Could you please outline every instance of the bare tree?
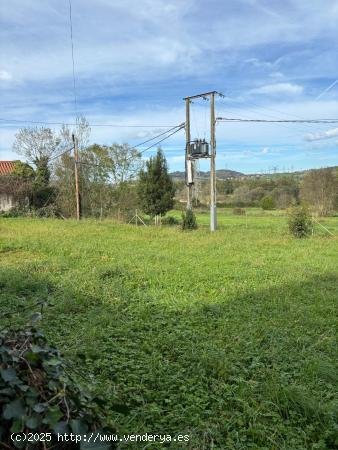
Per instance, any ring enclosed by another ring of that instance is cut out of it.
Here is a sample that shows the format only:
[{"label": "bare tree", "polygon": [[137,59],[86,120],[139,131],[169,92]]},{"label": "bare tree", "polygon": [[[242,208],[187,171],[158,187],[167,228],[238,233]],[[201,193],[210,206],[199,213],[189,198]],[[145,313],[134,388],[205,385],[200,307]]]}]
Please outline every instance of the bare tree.
[{"label": "bare tree", "polygon": [[338,188],[338,178],[331,168],[324,168],[326,169],[312,170],[305,175],[301,185],[300,195],[302,200],[310,205],[316,213],[323,216],[328,214],[337,206]]},{"label": "bare tree", "polygon": [[90,133],[91,131],[89,123],[86,118],[82,116],[76,119],[76,123],[74,127],[67,125],[63,124],[60,131],[59,138],[62,146],[65,150],[73,146],[72,135],[73,133],[75,135],[78,142],[78,148],[80,152],[84,150],[88,145],[89,141]]},{"label": "bare tree", "polygon": [[49,161],[52,156],[58,151],[60,140],[50,128],[41,127],[36,127],[34,128],[25,128],[21,129],[16,133],[13,148],[15,152],[25,157],[28,162],[32,163],[37,167],[41,161]]}]

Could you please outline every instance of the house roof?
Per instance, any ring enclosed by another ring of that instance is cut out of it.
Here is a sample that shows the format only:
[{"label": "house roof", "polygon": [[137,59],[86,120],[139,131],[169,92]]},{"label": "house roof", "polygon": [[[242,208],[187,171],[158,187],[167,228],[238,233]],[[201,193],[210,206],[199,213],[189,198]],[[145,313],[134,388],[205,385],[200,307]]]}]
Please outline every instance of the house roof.
[{"label": "house roof", "polygon": [[15,168],[16,161],[0,161],[0,175],[5,175],[9,174],[13,172]]}]

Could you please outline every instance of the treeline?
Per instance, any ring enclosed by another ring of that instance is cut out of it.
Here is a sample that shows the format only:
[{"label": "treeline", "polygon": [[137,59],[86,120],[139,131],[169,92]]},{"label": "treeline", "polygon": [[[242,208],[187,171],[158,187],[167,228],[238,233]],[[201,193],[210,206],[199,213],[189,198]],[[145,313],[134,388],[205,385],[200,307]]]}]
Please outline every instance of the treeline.
[{"label": "treeline", "polygon": [[[184,209],[186,202],[186,187],[184,181],[173,181],[169,175],[166,160],[160,148],[156,156],[144,163],[139,151],[127,144],[97,145],[89,145],[90,127],[85,118],[79,118],[74,130],[64,124],[57,132],[47,128],[23,128],[17,132],[13,148],[15,152],[23,156],[27,163],[18,162],[12,174],[0,177],[0,191],[12,195],[15,199],[16,207],[7,214],[12,215],[31,214],[41,216],[53,216],[67,218],[74,217],[76,207],[74,174],[75,166],[72,135],[73,131],[78,141],[81,204],[82,216],[100,218],[113,216],[128,220],[138,208],[150,216],[163,215],[174,206]],[[306,204],[314,214],[323,215],[335,214],[338,209],[338,169],[327,168],[305,172],[302,176],[290,174],[284,176],[235,178],[217,181],[217,196],[218,206],[239,208],[248,207],[260,207],[264,209],[285,209],[297,204]],[[208,207],[210,183],[206,180],[197,180],[193,189],[193,206]]]},{"label": "treeline", "polygon": [[[260,207],[264,209],[286,209],[293,205],[304,204],[310,208],[315,214],[324,215],[334,214],[338,209],[338,170],[335,168],[324,168],[304,172],[301,177],[299,174],[289,174],[271,177],[267,176],[240,178],[235,178],[223,180],[217,180],[217,200],[219,206],[244,208],[245,207]],[[209,205],[209,195],[210,183],[206,180],[201,180],[197,182],[194,191],[194,202],[195,206],[206,207]],[[185,197],[185,189],[183,181],[177,183],[178,189],[177,196],[183,201]]]},{"label": "treeline", "polygon": [[[98,145],[98,144],[89,145],[90,126],[84,117],[77,121],[74,133],[78,142],[79,156],[79,179],[82,216],[99,218],[115,216],[126,219],[138,208],[151,216],[162,215],[172,208],[174,203],[175,187],[169,175],[165,157],[159,148],[156,157],[150,158],[145,165],[139,151],[127,144]],[[42,217],[58,217],[67,218],[74,217],[76,207],[75,184],[75,165],[72,134],[73,130],[64,125],[58,132],[42,127],[20,129],[16,135],[13,147],[16,153],[23,155],[27,163],[17,162],[14,172],[6,176],[0,177],[0,191],[14,196],[16,207],[6,215],[36,215]]]}]

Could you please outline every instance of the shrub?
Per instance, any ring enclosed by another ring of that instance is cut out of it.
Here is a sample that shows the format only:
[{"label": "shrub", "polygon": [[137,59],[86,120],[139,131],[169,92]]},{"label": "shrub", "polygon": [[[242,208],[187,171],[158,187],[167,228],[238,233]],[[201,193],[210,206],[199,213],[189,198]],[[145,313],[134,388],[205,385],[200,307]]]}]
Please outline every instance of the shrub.
[{"label": "shrub", "polygon": [[15,206],[8,210],[0,213],[1,217],[6,218],[15,218],[27,215],[29,210],[27,209],[29,208],[23,208],[19,206]]},{"label": "shrub", "polygon": [[162,224],[164,225],[168,225],[172,226],[177,225],[179,224],[179,220],[175,217],[171,216],[169,216],[162,219]]},{"label": "shrub", "polygon": [[195,215],[192,210],[193,209],[188,208],[185,212],[182,213],[182,229],[185,230],[190,230],[197,229],[197,224]]},{"label": "shrub", "polygon": [[59,217],[59,213],[57,208],[56,205],[52,204],[45,206],[37,209],[32,212],[36,217],[43,218],[55,218]]},{"label": "shrub", "polygon": [[238,207],[237,207],[233,209],[233,214],[236,215],[245,215],[246,213],[245,209]]},{"label": "shrub", "polygon": [[302,238],[306,237],[311,233],[312,229],[312,221],[307,208],[303,206],[295,206],[288,210],[288,222],[290,233],[294,235],[297,238]]},{"label": "shrub", "polygon": [[271,210],[275,208],[275,203],[272,197],[268,196],[264,196],[266,197],[263,197],[260,203],[261,208],[264,210]]},{"label": "shrub", "polygon": [[[101,405],[103,400],[92,397],[90,393],[79,388],[69,374],[69,367],[54,347],[50,346],[42,334],[34,328],[30,328],[25,331],[8,331],[0,333],[0,413],[2,417],[0,431],[0,440],[12,448],[11,433],[46,433],[47,446],[53,445],[57,446],[57,433],[67,433],[82,434],[90,431],[110,433],[108,428],[104,426],[105,413]],[[41,441],[31,447],[38,449],[46,448]],[[19,448],[27,447],[19,442],[15,445]],[[80,449],[80,444],[74,444],[73,449]]]}]

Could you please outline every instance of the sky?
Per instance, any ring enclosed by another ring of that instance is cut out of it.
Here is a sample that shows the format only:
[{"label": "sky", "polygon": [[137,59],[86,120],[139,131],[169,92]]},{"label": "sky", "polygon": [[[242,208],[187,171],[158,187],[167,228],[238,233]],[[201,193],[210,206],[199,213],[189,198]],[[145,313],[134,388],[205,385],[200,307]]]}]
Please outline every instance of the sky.
[{"label": "sky", "polygon": [[[216,99],[216,117],[275,119],[299,119],[338,118],[338,0],[151,0],[72,0],[73,35],[77,107],[74,102],[73,76],[69,13],[69,0],[13,0],[0,3],[0,160],[23,158],[12,151],[15,134],[21,126],[35,126],[24,121],[73,123],[77,115],[84,115],[91,125],[91,142],[100,144],[125,143],[134,145],[186,120],[183,97],[214,90],[225,95]],[[217,152],[216,169],[230,169],[247,173],[297,170],[338,165],[338,124],[290,124],[218,123],[216,128]],[[184,169],[185,134],[183,130],[161,144],[171,171]],[[209,139],[209,103],[201,99],[191,105],[191,137]],[[209,160],[200,163],[201,170],[208,170]],[[124,127],[97,127],[98,124],[124,125]],[[155,149],[144,153],[145,158],[154,155]]]}]

